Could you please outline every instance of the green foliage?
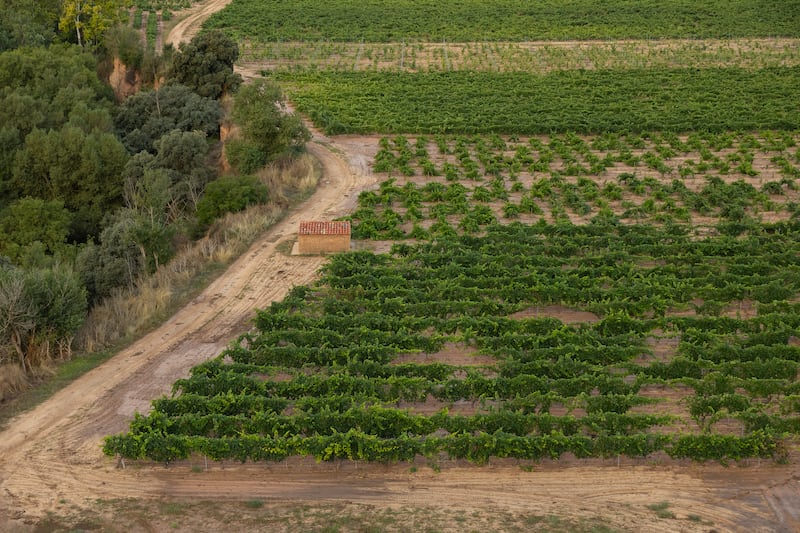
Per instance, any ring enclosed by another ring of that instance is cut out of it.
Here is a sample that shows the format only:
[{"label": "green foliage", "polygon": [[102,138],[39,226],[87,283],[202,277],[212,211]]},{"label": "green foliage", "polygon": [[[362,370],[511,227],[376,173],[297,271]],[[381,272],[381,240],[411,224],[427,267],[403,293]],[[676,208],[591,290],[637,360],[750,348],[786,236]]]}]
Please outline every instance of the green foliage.
[{"label": "green foliage", "polygon": [[71,216],[69,211],[65,209],[62,201],[46,201],[39,198],[26,197],[12,203],[0,213],[0,253],[18,264],[30,263],[30,253],[33,248],[41,247],[45,253],[51,256],[56,256],[65,251]]},{"label": "green foliage", "polygon": [[60,13],[60,0],[0,0],[0,51],[26,46],[41,46],[49,44],[55,38],[54,29]]},{"label": "green foliage", "polygon": [[193,214],[204,187],[214,176],[213,171],[207,163],[208,145],[204,133],[197,131],[187,132],[178,130],[174,130],[159,138],[155,143],[156,155],[142,151],[131,158],[125,168],[123,175],[126,206],[155,221],[171,223]]},{"label": "green foliage", "polygon": [[139,69],[142,65],[142,61],[144,56],[144,50],[142,46],[140,34],[132,27],[120,24],[111,28],[105,33],[104,40],[105,47],[111,56],[120,59],[126,67]]},{"label": "green foliage", "polygon": [[800,4],[793,0],[769,4],[768,9],[758,0],[709,0],[701,9],[691,0],[642,0],[635,2],[604,2],[600,4],[592,0],[547,0],[534,3],[522,0],[497,0],[489,3],[478,0],[394,0],[353,4],[347,0],[318,1],[299,0],[290,3],[271,1],[239,1],[211,17],[205,26],[231,31],[250,38],[271,41],[281,40],[320,41],[377,41],[390,42],[404,40],[477,42],[481,41],[587,40],[608,39],[695,38],[724,38],[750,36],[798,36],[800,25]]},{"label": "green foliage", "polygon": [[678,132],[800,128],[800,67],[748,69],[729,68],[608,71],[600,70],[552,72],[547,74],[474,72],[419,73],[335,72],[275,73],[276,78],[292,85],[291,96],[299,111],[309,114],[318,126],[330,133],[490,133],[525,134],[563,132],[594,133],[655,130]]},{"label": "green foliage", "polygon": [[59,130],[44,131],[36,129],[28,135],[22,148],[16,153],[11,184],[17,196],[29,196],[50,201],[60,201],[73,215],[70,235],[72,239],[80,241],[98,233],[102,219],[109,212],[122,203],[122,188],[119,177],[128,159],[125,149],[115,137],[108,133],[86,133],[77,127],[67,126]]},{"label": "green foliage", "polygon": [[111,294],[118,287],[132,287],[141,275],[154,272],[159,265],[168,261],[174,253],[172,241],[174,229],[150,218],[128,210],[119,210],[102,232],[99,244],[90,243],[81,250],[76,259],[76,270],[87,289],[91,301],[95,302]]},{"label": "green foliage", "polygon": [[4,125],[18,128],[22,138],[35,128],[58,128],[64,124],[75,107],[83,104],[91,108],[110,108],[112,92],[97,77],[93,56],[77,47],[68,45],[54,45],[47,48],[25,48],[0,54],[0,94],[4,102],[0,109]]},{"label": "green foliage", "polygon": [[83,322],[87,308],[86,293],[71,270],[60,265],[52,269],[33,269],[25,271],[11,268],[0,268],[0,314],[3,318],[0,322],[0,346],[11,348],[21,366],[28,369],[32,366],[31,357],[41,358],[41,354],[36,347],[42,344],[49,350],[49,343],[56,344],[61,357],[69,357],[72,337]]},{"label": "green foliage", "polygon": [[215,100],[198,95],[187,86],[171,84],[157,90],[140,92],[128,98],[119,108],[115,117],[115,125],[118,133],[129,152],[133,154],[143,151],[156,152],[156,144],[161,137],[174,130],[188,132],[199,131],[210,137],[218,137],[219,125],[222,113],[219,103]]},{"label": "green foliage", "polygon": [[226,213],[238,212],[253,204],[264,203],[268,200],[268,188],[256,178],[251,176],[222,177],[208,184],[204,194],[197,207],[197,216],[200,223],[208,224]]},{"label": "green foliage", "polygon": [[230,138],[225,141],[224,151],[226,159],[231,166],[241,172],[248,173],[253,173],[264,167],[269,162],[269,157],[256,142],[246,140],[239,138]]},{"label": "green foliage", "polygon": [[242,139],[232,141],[226,144],[226,154],[230,163],[243,172],[253,172],[268,162],[283,156],[295,154],[304,149],[305,144],[310,138],[310,134],[297,114],[289,113],[285,105],[280,88],[274,83],[264,80],[257,80],[252,83],[242,87],[236,95],[232,115],[234,120],[241,128]]},{"label": "green foliage", "polygon": [[110,133],[110,92],[97,77],[94,57],[75,46],[53,45],[46,50],[42,48],[22,49],[0,54],[0,177],[1,204],[27,196],[49,201],[61,201],[72,214],[71,239],[82,240],[88,234],[95,232],[104,213],[119,202],[118,176],[126,157],[119,149],[119,143]]},{"label": "green foliage", "polygon": [[218,99],[225,94],[235,91],[241,83],[241,77],[233,72],[233,66],[239,55],[238,44],[221,31],[214,30],[201,33],[193,38],[189,43],[182,44],[179,51],[174,54],[168,79],[191,88],[196,93],[204,97]]},{"label": "green foliage", "polygon": [[61,0],[61,14],[58,26],[61,31],[67,33],[73,33],[78,45],[83,46],[100,42],[108,29],[119,21],[120,0]]},{"label": "green foliage", "polygon": [[[697,461],[784,457],[780,432],[800,433],[795,417],[767,413],[767,405],[749,395],[779,395],[785,414],[795,409],[799,349],[786,343],[800,324],[792,304],[773,304],[751,319],[703,316],[650,318],[654,302],[660,299],[672,307],[714,287],[722,273],[752,279],[735,264],[758,264],[758,281],[781,275],[800,245],[796,226],[736,239],[723,236],[700,238],[655,225],[514,224],[489,226],[484,236],[452,236],[440,241],[395,245],[392,256],[363,252],[335,255],[323,269],[321,281],[315,287],[296,287],[285,300],[257,313],[255,328],[217,358],[194,368],[191,377],[176,382],[173,396],[155,401],[151,415],[135,419],[129,433],[107,438],[105,453],[163,461],[201,452],[213,459],[280,460],[291,455],[313,456],[316,460],[403,461],[418,457],[464,459],[480,465],[494,457],[557,458],[568,452],[578,457],[645,457],[657,451]],[[688,397],[684,421],[693,416],[702,434],[665,431],[675,416],[635,414],[630,408],[654,401],[638,392],[653,376],[668,385],[692,385],[697,395]],[[605,316],[602,320],[567,324],[553,317],[517,316],[515,312],[550,303],[589,306]],[[682,339],[671,364],[639,362],[657,329]],[[435,358],[446,342],[469,343],[485,358],[480,365],[446,365]],[[443,410],[433,414],[396,408],[403,402],[420,407],[430,398],[446,403],[471,402],[476,413],[462,416]],[[390,179],[362,197],[365,204],[381,205],[413,192]],[[741,418],[747,427],[743,435],[716,434],[713,424],[725,416]],[[661,267],[638,267],[632,257],[659,260]],[[397,355],[424,355],[426,361],[399,363]],[[455,184],[440,193],[457,199],[464,191]],[[358,215],[378,226],[389,219],[368,214]],[[567,414],[550,414],[555,402],[566,408]],[[703,268],[696,261],[702,250]]]}]

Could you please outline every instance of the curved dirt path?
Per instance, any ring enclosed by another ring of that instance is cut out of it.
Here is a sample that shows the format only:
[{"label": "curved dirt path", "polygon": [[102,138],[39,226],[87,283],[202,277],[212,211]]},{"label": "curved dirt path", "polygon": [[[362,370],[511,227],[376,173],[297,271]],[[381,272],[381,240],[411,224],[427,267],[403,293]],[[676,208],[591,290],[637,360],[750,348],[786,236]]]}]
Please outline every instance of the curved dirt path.
[{"label": "curved dirt path", "polygon": [[[208,17],[227,6],[233,0],[207,0],[190,8],[187,15],[177,23],[172,28],[167,36],[164,40],[164,44],[170,44],[177,49],[181,43],[190,41],[194,35],[198,32],[202,24]],[[181,13],[176,13],[177,16],[181,16]]]}]

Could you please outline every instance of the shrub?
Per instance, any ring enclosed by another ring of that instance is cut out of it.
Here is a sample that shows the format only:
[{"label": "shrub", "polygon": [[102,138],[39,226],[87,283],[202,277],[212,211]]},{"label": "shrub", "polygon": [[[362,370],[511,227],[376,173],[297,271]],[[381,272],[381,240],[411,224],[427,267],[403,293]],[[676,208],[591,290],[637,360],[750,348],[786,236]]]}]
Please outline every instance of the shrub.
[{"label": "shrub", "polygon": [[248,206],[259,203],[265,203],[268,199],[268,189],[253,176],[234,176],[221,178],[208,184],[203,197],[198,204],[197,213],[198,220],[203,224],[208,224],[225,213],[237,212],[243,210]]}]

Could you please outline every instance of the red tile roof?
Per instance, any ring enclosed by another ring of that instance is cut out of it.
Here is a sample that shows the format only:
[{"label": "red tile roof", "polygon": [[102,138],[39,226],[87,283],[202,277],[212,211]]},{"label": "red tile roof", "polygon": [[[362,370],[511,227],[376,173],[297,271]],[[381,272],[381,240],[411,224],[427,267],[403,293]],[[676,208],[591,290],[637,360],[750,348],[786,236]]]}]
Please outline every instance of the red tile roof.
[{"label": "red tile roof", "polygon": [[299,235],[350,235],[351,233],[350,221],[301,221],[299,227]]}]

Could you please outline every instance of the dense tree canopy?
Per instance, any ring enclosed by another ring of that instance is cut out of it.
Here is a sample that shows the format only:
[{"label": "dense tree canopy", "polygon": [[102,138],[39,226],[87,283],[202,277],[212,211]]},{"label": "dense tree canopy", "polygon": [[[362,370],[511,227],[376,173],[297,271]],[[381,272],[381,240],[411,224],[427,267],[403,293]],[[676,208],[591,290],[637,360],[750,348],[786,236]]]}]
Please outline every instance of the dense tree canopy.
[{"label": "dense tree canopy", "polygon": [[55,36],[55,27],[59,17],[60,9],[60,0],[0,0],[0,51],[16,48],[22,46],[38,46],[50,43]]},{"label": "dense tree canopy", "polygon": [[75,126],[67,126],[59,130],[46,131],[37,129],[27,136],[23,147],[16,153],[11,184],[18,195],[61,201],[74,215],[71,237],[82,241],[88,236],[98,234],[103,216],[122,203],[122,187],[120,176],[129,156],[116,137],[108,133],[86,133]]},{"label": "dense tree canopy", "polygon": [[211,137],[218,136],[219,124],[222,114],[220,104],[211,98],[200,96],[184,85],[171,84],[157,90],[142,92],[128,98],[120,107],[115,118],[115,124],[119,135],[129,152],[134,154],[141,151],[156,152],[155,143],[164,135],[174,130],[189,131],[200,131]]},{"label": "dense tree canopy", "polygon": [[[110,111],[112,104],[111,91],[98,79],[95,68],[95,59],[75,46],[53,45],[48,48],[26,48],[0,53],[0,209],[7,201],[34,193],[17,190],[10,184],[17,154],[25,146],[27,137],[38,129],[40,135],[59,130],[69,123],[87,133],[91,131],[111,132]],[[46,158],[51,161],[55,156],[51,155]]]},{"label": "dense tree canopy", "polygon": [[241,83],[241,77],[233,72],[233,66],[239,55],[238,44],[222,31],[210,31],[198,35],[188,43],[181,46],[179,51],[174,55],[169,78],[179,83],[187,86],[202,96],[218,99],[223,95],[236,89]]},{"label": "dense tree canopy", "polygon": [[[238,55],[237,44],[219,33],[200,36],[174,56],[169,46],[161,56],[143,50],[138,32],[126,26],[112,26],[126,0],[0,0],[0,365],[15,362],[27,371],[55,356],[68,356],[73,335],[86,317],[88,305],[135,284],[169,260],[195,226],[195,210],[207,184],[216,176],[216,165],[208,153],[218,137],[222,110],[216,98],[238,87],[242,79],[231,70]],[[94,52],[121,59],[127,66],[138,69],[144,84],[167,80],[158,90],[146,90],[117,105],[113,91],[98,76],[106,64]]]},{"label": "dense tree canopy", "polygon": [[35,263],[38,255],[58,255],[64,252],[72,216],[61,201],[48,201],[37,198],[26,197],[14,202],[6,209],[0,213],[0,253],[15,262],[25,264]]}]

